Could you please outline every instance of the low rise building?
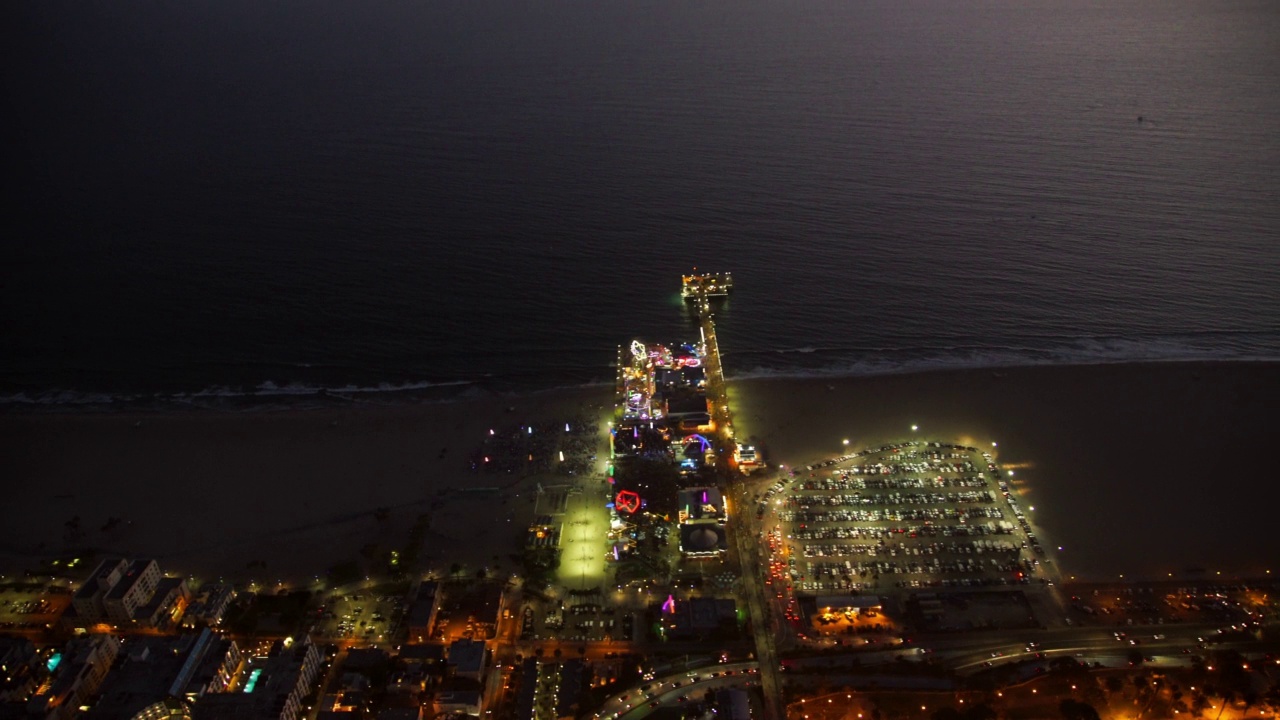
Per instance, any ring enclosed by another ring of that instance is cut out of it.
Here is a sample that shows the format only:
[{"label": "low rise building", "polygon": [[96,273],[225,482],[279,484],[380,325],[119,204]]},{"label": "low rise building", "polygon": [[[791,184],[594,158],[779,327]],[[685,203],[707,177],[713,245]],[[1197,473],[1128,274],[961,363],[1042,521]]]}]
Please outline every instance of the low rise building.
[{"label": "low rise building", "polygon": [[121,717],[142,720],[189,715],[190,702],[208,693],[224,691],[239,664],[240,654],[234,642],[206,629],[202,632],[175,636],[135,636],[122,641],[122,653],[103,682],[96,700],[86,715],[86,720],[114,720]]},{"label": "low rise building", "polygon": [[[37,653],[33,644],[24,638],[16,637],[0,636],[0,703],[22,702],[27,700],[36,690],[48,675],[48,663]],[[61,659],[60,653],[54,662],[55,666]]]},{"label": "low rise building", "polygon": [[477,638],[490,639],[494,637],[502,609],[503,599],[503,582],[492,580],[480,582],[463,584],[453,583],[446,586],[440,604],[442,618],[438,618],[435,630],[445,643],[464,638]]},{"label": "low rise building", "polygon": [[135,560],[130,563],[118,582],[107,592],[103,599],[103,603],[107,619],[118,624],[133,622],[135,611],[149,602],[154,595],[161,578],[158,564],[153,560]]},{"label": "low rise building", "polygon": [[726,501],[718,488],[707,486],[682,489],[678,495],[679,536],[681,553],[687,558],[710,557],[719,557],[725,554],[728,548],[726,523],[728,515]]},{"label": "low rise building", "polygon": [[73,596],[72,609],[83,622],[94,623],[104,620],[107,616],[104,601],[105,597],[120,581],[129,566],[129,561],[119,558],[103,559]]},{"label": "low rise building", "polygon": [[435,695],[433,703],[435,711],[440,714],[462,714],[479,717],[482,711],[482,694],[478,691],[468,691],[450,690],[440,692]]},{"label": "low rise building", "polygon": [[143,605],[133,611],[133,622],[147,627],[168,628],[176,624],[183,615],[190,602],[191,596],[185,578],[175,577],[165,577],[160,580],[150,599]]},{"label": "low rise building", "polygon": [[468,639],[461,639],[450,644],[448,652],[448,664],[454,677],[470,679],[478,682],[482,681],[486,670],[488,655],[485,642]]},{"label": "low rise building", "polygon": [[40,688],[27,704],[27,713],[50,720],[64,720],[80,714],[79,708],[97,693],[120,651],[120,640],[110,635],[101,634],[72,639],[64,650],[62,659],[54,671],[51,682]]},{"label": "low rise building", "polygon": [[177,620],[185,609],[190,597],[184,578],[164,578],[156,561],[143,559],[132,560],[113,558],[101,562],[72,598],[72,604],[62,617],[62,625],[71,630],[85,630],[97,625],[164,627]]},{"label": "low rise building", "polygon": [[737,626],[736,603],[733,599],[711,598],[692,598],[678,603],[670,596],[661,608],[660,629],[664,636],[669,639],[693,640],[700,639],[704,640],[725,638],[736,633]]},{"label": "low rise building", "polygon": [[423,712],[420,706],[413,707],[400,707],[386,708],[379,711],[376,716],[376,720],[423,720]]},{"label": "low rise building", "polygon": [[183,617],[183,626],[188,627],[216,626],[221,624],[221,620],[236,595],[233,586],[229,584],[206,583],[196,592]]},{"label": "low rise building", "polygon": [[715,713],[717,718],[722,718],[726,720],[750,720],[752,715],[749,697],[745,690],[738,688],[727,688],[715,692]]},{"label": "low rise building", "polygon": [[679,545],[682,555],[688,558],[711,558],[720,557],[727,553],[728,545],[726,526],[714,521],[696,521],[684,523],[679,526]]},{"label": "low rise building", "polygon": [[314,688],[322,659],[321,651],[308,639],[300,641],[285,640],[275,643],[267,657],[252,659],[244,670],[246,679],[240,690],[227,693],[207,694],[197,699],[192,708],[192,720],[296,720],[303,715],[302,700],[310,694]]},{"label": "low rise building", "polygon": [[439,587],[437,583],[430,581],[423,581],[413,588],[410,594],[405,619],[408,639],[409,643],[423,643],[429,641],[435,624],[436,615],[439,605]]}]

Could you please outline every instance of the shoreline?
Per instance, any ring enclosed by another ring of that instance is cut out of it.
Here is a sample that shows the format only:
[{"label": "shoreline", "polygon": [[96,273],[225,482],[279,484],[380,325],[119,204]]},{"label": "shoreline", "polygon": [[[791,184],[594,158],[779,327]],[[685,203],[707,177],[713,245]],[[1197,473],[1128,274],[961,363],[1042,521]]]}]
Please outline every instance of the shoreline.
[{"label": "shoreline", "polygon": [[[516,528],[533,512],[535,476],[518,480],[507,493],[458,493],[461,489],[505,485],[469,471],[463,460],[492,426],[584,413],[603,419],[613,407],[612,386],[598,385],[455,400],[255,411],[65,412],[0,413],[0,448],[14,486],[0,515],[0,575],[71,550],[66,522],[80,516],[86,543],[106,551],[157,556],[166,570],[243,576],[254,559],[267,563],[250,574],[309,577],[373,544],[387,548],[425,511],[434,518],[427,546],[467,542],[467,533],[496,523]],[[1261,560],[1280,557],[1280,541],[1268,536],[1269,518],[1257,498],[1266,474],[1264,466],[1199,470],[1169,460],[1195,452],[1210,461],[1223,443],[1261,449],[1277,446],[1267,411],[1280,406],[1280,362],[1163,361],[949,370],[870,376],[728,380],[738,438],[757,443],[769,465],[804,463],[851,449],[911,437],[910,423],[920,424],[919,437],[978,445],[997,440],[999,461],[1017,470],[1016,483],[1049,544],[1062,545],[1063,579],[1184,576],[1191,566],[1229,574],[1263,570]],[[517,547],[503,537],[494,551],[466,562],[504,564]],[[385,523],[371,518],[378,508],[391,509]],[[111,517],[134,521],[108,532]],[[1143,448],[1153,451],[1145,466],[1135,462]]]},{"label": "shoreline", "polygon": [[[34,393],[37,398],[55,397],[102,398],[78,400],[33,400],[27,391],[0,392],[0,418],[34,415],[71,414],[168,415],[190,413],[218,413],[241,414],[331,410],[364,407],[404,407],[475,402],[490,399],[518,399],[549,394],[584,392],[613,387],[612,379],[599,379],[582,382],[515,389],[482,379],[416,383],[383,387],[296,387],[287,385],[224,392],[211,389],[167,395],[160,393],[118,393],[69,390],[51,390]],[[1200,358],[1108,359],[1059,362],[1034,362],[965,366],[913,366],[863,373],[850,373],[844,369],[822,370],[770,370],[759,368],[741,374],[727,373],[728,384],[768,381],[846,381],[948,374],[1017,372],[1045,368],[1166,365],[1280,365],[1280,359],[1243,357],[1235,358]]]}]

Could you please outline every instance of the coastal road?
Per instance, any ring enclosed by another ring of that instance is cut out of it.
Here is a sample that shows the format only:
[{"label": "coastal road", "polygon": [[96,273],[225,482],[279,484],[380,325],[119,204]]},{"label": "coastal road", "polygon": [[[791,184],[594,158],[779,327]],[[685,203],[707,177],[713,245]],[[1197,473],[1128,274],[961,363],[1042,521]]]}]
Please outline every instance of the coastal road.
[{"label": "coastal road", "polygon": [[756,647],[756,656],[760,666],[760,680],[764,701],[764,713],[767,720],[785,720],[786,713],[782,698],[774,623],[776,618],[767,612],[769,608],[759,570],[765,559],[758,554],[759,546],[753,541],[756,536],[756,531],[746,512],[749,490],[743,485],[738,501],[742,509],[732,520],[735,524],[733,534],[742,568],[743,594],[747,601]]}]

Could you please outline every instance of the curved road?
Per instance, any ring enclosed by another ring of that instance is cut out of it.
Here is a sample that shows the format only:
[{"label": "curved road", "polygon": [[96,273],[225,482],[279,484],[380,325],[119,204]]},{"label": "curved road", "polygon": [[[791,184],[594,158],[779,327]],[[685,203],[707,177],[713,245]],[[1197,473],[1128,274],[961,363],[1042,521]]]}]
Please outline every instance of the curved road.
[{"label": "curved road", "polygon": [[711,690],[741,685],[755,681],[758,671],[758,665],[755,661],[724,664],[716,664],[659,678],[608,699],[593,717],[601,720],[615,720],[622,718],[637,720],[646,716],[653,707],[681,702],[680,698],[696,693],[701,694]]}]

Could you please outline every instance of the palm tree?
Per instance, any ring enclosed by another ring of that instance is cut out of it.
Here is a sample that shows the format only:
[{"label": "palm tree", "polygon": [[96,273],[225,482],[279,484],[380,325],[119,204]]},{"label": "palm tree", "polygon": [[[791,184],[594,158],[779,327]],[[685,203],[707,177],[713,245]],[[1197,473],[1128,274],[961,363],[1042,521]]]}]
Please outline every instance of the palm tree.
[{"label": "palm tree", "polygon": [[1229,689],[1225,689],[1221,691],[1221,704],[1218,710],[1218,714],[1215,716],[1215,720],[1219,719],[1228,704],[1234,701],[1235,697],[1235,692]]}]

